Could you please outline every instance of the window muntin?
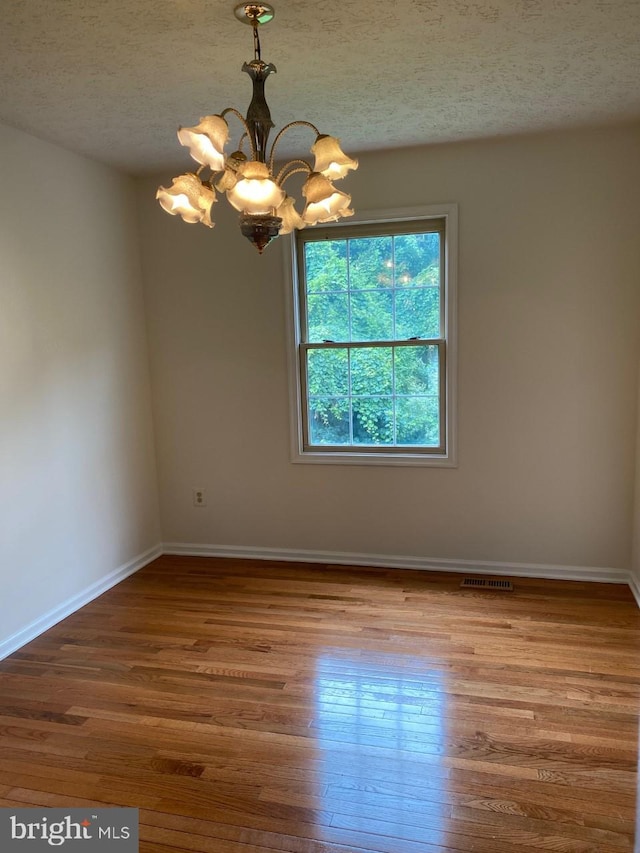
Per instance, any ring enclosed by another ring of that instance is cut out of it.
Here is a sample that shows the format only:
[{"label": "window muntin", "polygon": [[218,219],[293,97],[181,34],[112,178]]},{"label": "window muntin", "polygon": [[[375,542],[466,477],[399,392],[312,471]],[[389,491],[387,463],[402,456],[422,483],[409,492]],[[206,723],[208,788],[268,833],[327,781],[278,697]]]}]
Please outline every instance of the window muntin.
[{"label": "window muntin", "polygon": [[300,386],[300,452],[316,457],[404,457],[447,460],[450,431],[448,420],[448,295],[446,215],[402,221],[330,226],[299,232],[297,237],[298,301],[297,355]]}]

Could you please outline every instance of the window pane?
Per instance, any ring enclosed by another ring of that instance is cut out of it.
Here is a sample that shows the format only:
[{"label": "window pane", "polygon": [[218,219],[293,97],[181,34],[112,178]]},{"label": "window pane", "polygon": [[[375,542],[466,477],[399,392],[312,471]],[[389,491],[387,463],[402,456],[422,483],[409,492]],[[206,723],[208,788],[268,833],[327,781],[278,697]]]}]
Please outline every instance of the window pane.
[{"label": "window pane", "polygon": [[360,239],[350,239],[349,244],[349,285],[352,290],[393,287],[393,237],[369,237]]},{"label": "window pane", "polygon": [[391,340],[393,336],[393,295],[391,291],[367,291],[351,293],[351,341]]},{"label": "window pane", "polygon": [[314,236],[298,235],[296,241],[302,254],[300,299],[300,342],[306,358],[301,377],[306,384],[305,445],[318,451],[334,449],[384,459],[388,453],[372,453],[374,449],[416,457],[419,451],[446,459],[444,438],[447,417],[441,392],[444,386],[446,330],[444,319],[447,281],[443,261],[444,219],[423,223],[440,230],[418,233],[423,224],[417,220],[405,224],[385,224],[320,227]]},{"label": "window pane", "polygon": [[351,394],[359,396],[364,395],[368,396],[375,395],[391,395],[393,388],[393,368],[392,349],[385,347],[372,347],[370,348],[360,348],[351,350]]},{"label": "window pane", "polygon": [[349,398],[315,398],[309,401],[309,421],[310,445],[350,445]]},{"label": "window pane", "polygon": [[349,310],[348,293],[328,293],[309,296],[307,301],[308,311],[308,341],[312,343],[322,342],[326,340],[337,341],[349,341]]},{"label": "window pane", "polygon": [[423,286],[427,285],[440,286],[440,235],[436,233],[398,235],[394,240],[395,272],[396,286]]},{"label": "window pane", "polygon": [[397,445],[438,446],[440,442],[439,437],[439,428],[440,422],[438,397],[428,397],[402,397],[396,398],[396,415]]},{"label": "window pane", "polygon": [[395,393],[399,395],[439,395],[439,352],[436,346],[416,346],[395,347],[394,354]]},{"label": "window pane", "polygon": [[393,402],[391,397],[357,397],[352,399],[353,419],[353,443],[359,445],[393,445]]},{"label": "window pane", "polygon": [[438,288],[432,287],[424,288],[403,288],[396,291],[395,313],[396,327],[396,340],[406,340],[413,337],[432,338],[440,338],[440,292]]},{"label": "window pane", "polygon": [[349,392],[349,372],[348,351],[340,349],[325,349],[321,350],[309,350],[307,354],[307,379],[309,396],[346,396]]},{"label": "window pane", "polygon": [[307,243],[305,247],[305,265],[307,292],[323,292],[347,289],[347,240],[328,240],[327,241]]}]

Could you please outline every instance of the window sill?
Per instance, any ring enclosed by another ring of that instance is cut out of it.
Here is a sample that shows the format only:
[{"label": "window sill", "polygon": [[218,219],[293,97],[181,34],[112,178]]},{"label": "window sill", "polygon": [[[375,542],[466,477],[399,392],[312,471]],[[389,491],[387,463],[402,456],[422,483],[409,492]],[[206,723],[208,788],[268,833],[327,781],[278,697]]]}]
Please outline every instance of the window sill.
[{"label": "window sill", "polygon": [[411,454],[412,453],[394,454],[355,452],[341,453],[305,451],[294,453],[291,460],[294,464],[317,464],[371,466],[399,466],[457,468],[457,461],[452,454],[446,455]]}]

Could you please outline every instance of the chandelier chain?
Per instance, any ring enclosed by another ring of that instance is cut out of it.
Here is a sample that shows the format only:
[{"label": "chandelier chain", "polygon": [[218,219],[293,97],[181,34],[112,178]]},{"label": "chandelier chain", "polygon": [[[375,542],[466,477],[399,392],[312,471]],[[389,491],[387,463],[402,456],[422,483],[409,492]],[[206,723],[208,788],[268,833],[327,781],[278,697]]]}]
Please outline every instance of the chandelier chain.
[{"label": "chandelier chain", "polygon": [[259,61],[261,61],[261,48],[259,35],[258,28],[258,22],[257,18],[254,13],[252,21],[253,36],[254,46],[254,58]]}]

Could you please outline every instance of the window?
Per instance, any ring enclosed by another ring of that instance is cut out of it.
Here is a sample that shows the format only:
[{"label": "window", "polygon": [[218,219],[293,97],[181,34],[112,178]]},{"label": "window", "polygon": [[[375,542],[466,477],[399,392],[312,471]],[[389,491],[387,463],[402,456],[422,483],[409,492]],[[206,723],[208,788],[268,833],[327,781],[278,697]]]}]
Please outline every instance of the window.
[{"label": "window", "polygon": [[296,278],[293,376],[296,384],[294,426],[296,461],[419,464],[453,465],[454,293],[453,272],[454,206],[448,206],[435,215],[320,227],[298,232],[294,249]]}]

